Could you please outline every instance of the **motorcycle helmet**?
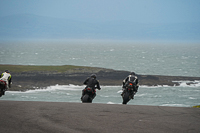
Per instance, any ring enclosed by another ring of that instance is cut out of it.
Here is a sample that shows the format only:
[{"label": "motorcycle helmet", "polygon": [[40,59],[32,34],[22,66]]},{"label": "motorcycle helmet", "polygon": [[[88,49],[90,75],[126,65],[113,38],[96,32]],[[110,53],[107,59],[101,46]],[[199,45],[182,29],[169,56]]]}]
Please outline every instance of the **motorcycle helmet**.
[{"label": "motorcycle helmet", "polygon": [[130,75],[135,75],[135,73],[133,72],[131,72]]},{"label": "motorcycle helmet", "polygon": [[9,70],[5,70],[6,73],[10,73],[10,71]]},{"label": "motorcycle helmet", "polygon": [[96,78],[96,74],[91,74],[92,79],[93,78]]}]

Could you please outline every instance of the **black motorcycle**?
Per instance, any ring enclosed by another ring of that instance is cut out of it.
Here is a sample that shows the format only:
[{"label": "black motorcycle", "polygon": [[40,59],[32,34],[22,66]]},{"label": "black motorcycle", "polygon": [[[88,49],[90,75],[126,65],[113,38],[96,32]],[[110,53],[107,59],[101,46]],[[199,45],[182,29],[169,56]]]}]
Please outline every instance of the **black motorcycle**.
[{"label": "black motorcycle", "polygon": [[136,86],[137,85],[133,82],[130,82],[130,81],[124,86],[126,86],[124,91],[122,95],[123,100],[122,104],[127,104],[132,98],[133,100],[133,98],[137,91]]},{"label": "black motorcycle", "polygon": [[6,87],[6,82],[2,80],[0,80],[0,97],[3,95],[5,95]]},{"label": "black motorcycle", "polygon": [[95,91],[96,92],[97,91],[89,87],[88,87],[83,90],[84,92],[84,94],[81,99],[82,101],[82,103],[92,103],[92,101],[96,95]]}]

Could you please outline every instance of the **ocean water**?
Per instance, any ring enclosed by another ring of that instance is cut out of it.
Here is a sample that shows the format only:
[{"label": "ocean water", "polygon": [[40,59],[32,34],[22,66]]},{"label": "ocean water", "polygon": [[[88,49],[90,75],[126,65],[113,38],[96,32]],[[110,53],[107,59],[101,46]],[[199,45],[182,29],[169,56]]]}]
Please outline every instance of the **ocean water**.
[{"label": "ocean water", "polygon": [[[160,75],[179,76],[187,76],[200,77],[200,44],[174,43],[143,43],[121,42],[85,41],[81,42],[75,41],[57,42],[52,42],[0,42],[0,63],[3,64],[28,65],[73,65],[97,67],[109,68],[117,70],[122,70],[133,71],[138,74]],[[190,81],[173,81],[176,82],[180,82],[181,86],[140,86],[139,91],[135,96],[135,99],[130,101],[128,104],[135,105],[145,105],[168,106],[173,106],[188,107],[200,104],[200,81],[195,81],[189,85],[186,83]],[[60,85],[50,86],[45,89],[41,88],[35,88],[37,89],[24,92],[11,91],[7,91],[5,96],[1,97],[0,100],[32,101],[44,101],[67,102],[80,102],[81,91],[85,86],[78,86],[69,84],[71,85]],[[93,102],[95,103],[118,104],[122,104],[121,91],[121,86],[102,86],[100,91],[97,90],[97,95]]]},{"label": "ocean water", "polygon": [[[189,107],[194,106],[200,104],[200,81],[196,81],[189,85],[186,85],[187,81],[181,81],[181,85],[179,86],[175,86],[171,87],[167,86],[140,86],[139,90],[136,94],[134,99],[129,101],[128,104],[131,105],[145,105],[162,106],[166,106]],[[5,96],[2,97],[1,100],[28,101],[35,101],[58,102],[72,102],[81,103],[80,96],[81,98],[81,93],[84,86],[70,85],[56,85],[54,86],[50,86],[45,89],[37,88],[39,89],[34,90],[30,90],[25,92],[13,91],[7,91]],[[93,103],[116,104],[122,104],[122,98],[120,94],[122,93],[121,86],[101,86],[102,90],[97,90],[97,95],[93,101]]]}]

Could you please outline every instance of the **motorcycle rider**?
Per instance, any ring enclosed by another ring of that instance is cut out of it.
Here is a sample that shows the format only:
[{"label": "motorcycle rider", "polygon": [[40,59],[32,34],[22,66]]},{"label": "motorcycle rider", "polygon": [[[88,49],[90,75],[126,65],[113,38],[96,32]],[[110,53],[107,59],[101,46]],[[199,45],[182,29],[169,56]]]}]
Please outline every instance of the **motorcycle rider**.
[{"label": "motorcycle rider", "polygon": [[2,80],[6,82],[6,90],[9,88],[11,88],[11,75],[9,70],[4,70],[6,71],[2,73],[1,76],[0,80]]},{"label": "motorcycle rider", "polygon": [[81,100],[85,94],[85,91],[83,91],[89,87],[92,88],[93,92],[94,92],[92,98],[93,96],[93,100],[95,98],[96,94],[96,93],[95,89],[98,88],[96,89],[101,90],[99,83],[98,79],[97,81],[96,78],[97,77],[96,74],[93,74],[85,80],[83,84],[84,84],[86,85],[85,89],[82,90],[82,95]]},{"label": "motorcycle rider", "polygon": [[[123,81],[122,89],[123,91],[121,95],[122,96],[124,94],[126,86],[127,85],[129,81],[134,82],[136,83],[136,87],[134,91],[136,93],[138,90],[139,86],[139,82],[137,77],[135,73],[133,72],[131,72]],[[133,99],[134,94],[133,96],[132,94],[131,98]]]}]

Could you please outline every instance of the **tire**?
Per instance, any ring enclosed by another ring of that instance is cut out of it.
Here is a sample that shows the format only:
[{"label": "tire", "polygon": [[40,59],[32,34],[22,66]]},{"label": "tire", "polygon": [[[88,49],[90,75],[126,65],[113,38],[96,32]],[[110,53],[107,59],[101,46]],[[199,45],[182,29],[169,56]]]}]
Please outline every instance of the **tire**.
[{"label": "tire", "polygon": [[5,92],[4,89],[5,88],[4,83],[3,85],[1,81],[0,83],[0,98],[3,94],[4,95]]},{"label": "tire", "polygon": [[123,96],[123,103],[121,104],[127,104],[130,99],[129,94],[128,92],[125,92]]},{"label": "tire", "polygon": [[82,99],[82,103],[92,103],[92,101],[90,97],[88,96],[90,95],[85,94],[87,95],[84,95]]}]

